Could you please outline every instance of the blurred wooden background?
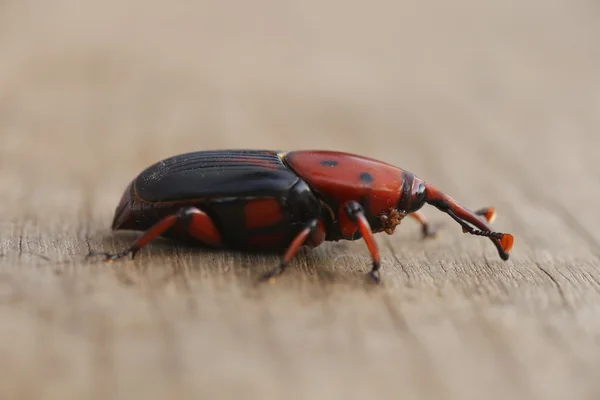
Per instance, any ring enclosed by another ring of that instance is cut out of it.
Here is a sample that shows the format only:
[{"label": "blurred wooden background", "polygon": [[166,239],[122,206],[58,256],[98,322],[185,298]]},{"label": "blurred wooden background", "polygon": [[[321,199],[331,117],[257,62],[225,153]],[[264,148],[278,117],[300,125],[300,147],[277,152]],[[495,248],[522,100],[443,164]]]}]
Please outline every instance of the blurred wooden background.
[{"label": "blurred wooden background", "polygon": [[[0,8],[0,399],[157,399],[161,398],[334,399],[394,398],[413,399],[595,399],[600,397],[600,206],[600,162],[600,7],[592,0],[375,2],[351,3],[337,0],[164,2],[100,0],[2,0]],[[499,212],[496,228],[516,235],[511,261],[501,262],[488,240],[467,236],[446,216],[429,207],[425,212],[444,228],[438,240],[421,242],[417,225],[407,220],[393,236],[378,236],[383,253],[382,289],[363,284],[370,259],[363,243],[332,243],[300,255],[277,284],[254,289],[253,278],[275,265],[278,258],[195,250],[158,241],[134,260],[110,265],[83,261],[88,249],[115,251],[126,247],[135,235],[112,235],[108,227],[123,188],[141,169],[162,158],[192,149],[245,148],[321,148],[356,152],[406,167],[471,208],[494,205]]]}]

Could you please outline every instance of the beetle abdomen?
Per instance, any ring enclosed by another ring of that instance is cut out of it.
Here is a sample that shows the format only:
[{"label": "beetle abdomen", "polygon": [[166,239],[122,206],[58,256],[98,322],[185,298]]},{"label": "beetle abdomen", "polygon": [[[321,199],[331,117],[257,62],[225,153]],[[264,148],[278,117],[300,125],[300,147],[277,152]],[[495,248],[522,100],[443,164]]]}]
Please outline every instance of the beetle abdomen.
[{"label": "beetle abdomen", "polygon": [[250,196],[257,194],[264,196],[276,195],[290,188],[298,181],[298,177],[285,166],[275,151],[245,150],[226,150],[224,151],[206,151],[189,153],[175,156],[159,162],[147,168],[135,179],[134,186],[136,195],[141,199],[148,202],[169,202],[214,197],[233,197],[241,195]]}]

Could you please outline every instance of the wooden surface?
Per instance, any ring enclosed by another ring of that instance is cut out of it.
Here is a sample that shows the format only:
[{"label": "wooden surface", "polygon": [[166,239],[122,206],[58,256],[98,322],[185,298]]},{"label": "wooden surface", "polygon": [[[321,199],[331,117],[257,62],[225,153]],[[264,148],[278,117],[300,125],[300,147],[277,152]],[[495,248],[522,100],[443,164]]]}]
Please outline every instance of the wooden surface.
[{"label": "wooden surface", "polygon": [[[385,2],[302,1],[186,2],[170,6],[144,1],[42,1],[0,0],[0,399],[157,399],[161,398],[328,399],[400,398],[405,399],[596,399],[600,397],[600,164],[597,160],[600,143],[600,10],[596,2],[580,0]],[[488,240],[463,235],[453,220],[429,207],[424,212],[444,230],[438,240],[420,242],[418,225],[408,219],[393,236],[377,236],[383,253],[383,288],[372,288],[362,279],[370,261],[364,243],[332,243],[299,255],[277,284],[254,288],[253,278],[277,264],[277,257],[194,250],[160,241],[141,252],[137,260],[111,264],[84,262],[88,249],[113,251],[125,248],[136,234],[112,235],[108,227],[122,190],[132,177],[149,164],[181,151],[224,148],[321,148],[359,152],[409,169],[472,208],[495,205],[500,213],[495,226],[516,236],[511,260],[503,263]]]}]

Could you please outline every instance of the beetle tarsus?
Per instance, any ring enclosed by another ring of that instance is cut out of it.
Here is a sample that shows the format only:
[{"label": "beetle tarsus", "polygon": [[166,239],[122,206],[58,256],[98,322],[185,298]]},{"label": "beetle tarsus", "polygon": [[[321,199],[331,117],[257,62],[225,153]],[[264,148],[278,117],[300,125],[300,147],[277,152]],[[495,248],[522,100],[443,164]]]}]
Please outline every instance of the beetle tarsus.
[{"label": "beetle tarsus", "polygon": [[104,257],[107,262],[110,262],[115,260],[120,259],[128,255],[128,254],[132,254],[132,260],[137,251],[131,248],[126,250],[119,253],[97,252],[91,251],[91,252],[87,254],[86,259],[88,259],[94,257],[100,256]]},{"label": "beetle tarsus", "polygon": [[416,211],[408,215],[416,220],[421,226],[422,238],[424,239],[433,238],[437,236],[438,230],[437,228],[433,228],[431,224],[424,215],[420,211]]},{"label": "beetle tarsus", "polygon": [[496,217],[496,212],[495,208],[491,207],[485,207],[487,208],[482,208],[475,211],[474,212],[476,215],[483,216],[488,223],[493,223]]},{"label": "beetle tarsus", "polygon": [[288,264],[286,264],[282,262],[277,267],[271,270],[264,274],[260,277],[259,282],[267,282],[280,275],[284,272],[287,265]]},{"label": "beetle tarsus", "polygon": [[[489,208],[485,208],[479,209],[473,212],[475,214],[479,216],[482,216],[487,222],[491,224],[495,220],[496,216],[496,212],[494,208],[488,207]],[[463,226],[462,231],[463,229],[463,233],[470,233],[468,229]]]},{"label": "beetle tarsus", "polygon": [[380,262],[374,260],[372,270],[370,271],[368,275],[369,277],[374,283],[379,284],[381,283],[381,279],[379,270],[380,268]]},{"label": "beetle tarsus", "polygon": [[433,238],[437,237],[439,231],[437,228],[433,228],[430,223],[427,223],[422,226],[422,238],[425,239]]},{"label": "beetle tarsus", "polygon": [[381,284],[381,279],[380,274],[378,270],[373,270],[369,272],[368,275],[371,281],[376,284]]}]

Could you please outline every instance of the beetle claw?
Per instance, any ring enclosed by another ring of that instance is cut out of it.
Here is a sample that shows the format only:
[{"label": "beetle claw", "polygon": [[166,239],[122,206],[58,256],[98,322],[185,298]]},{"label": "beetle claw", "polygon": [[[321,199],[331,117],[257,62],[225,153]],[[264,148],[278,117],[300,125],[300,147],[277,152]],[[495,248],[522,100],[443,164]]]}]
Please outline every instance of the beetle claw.
[{"label": "beetle claw", "polygon": [[266,283],[266,282],[270,283],[274,283],[275,281],[275,277],[280,275],[283,271],[284,270],[280,268],[276,268],[270,271],[269,271],[261,276],[259,280],[259,283]]},{"label": "beetle claw", "polygon": [[434,239],[438,237],[439,233],[439,231],[435,230],[437,231],[429,232],[428,233],[423,235],[423,239],[425,240],[430,239]]},{"label": "beetle claw", "polygon": [[85,258],[87,259],[100,256],[104,257],[108,259],[109,253],[103,252],[90,251],[86,256]]},{"label": "beetle claw", "polygon": [[92,251],[90,252],[86,255],[86,259],[88,259],[92,257],[102,256],[104,257],[106,262],[111,262],[118,259],[122,258],[128,254],[133,252],[131,250],[127,250],[120,253],[113,254],[106,252],[96,252]]},{"label": "beetle claw", "polygon": [[425,239],[429,239],[437,237],[439,233],[439,229],[438,228],[434,228],[429,224],[425,225],[423,225],[422,232],[422,238]]},{"label": "beetle claw", "polygon": [[376,283],[374,284],[379,284],[381,283],[381,279],[380,274],[378,270],[371,270],[368,275],[372,282]]}]

